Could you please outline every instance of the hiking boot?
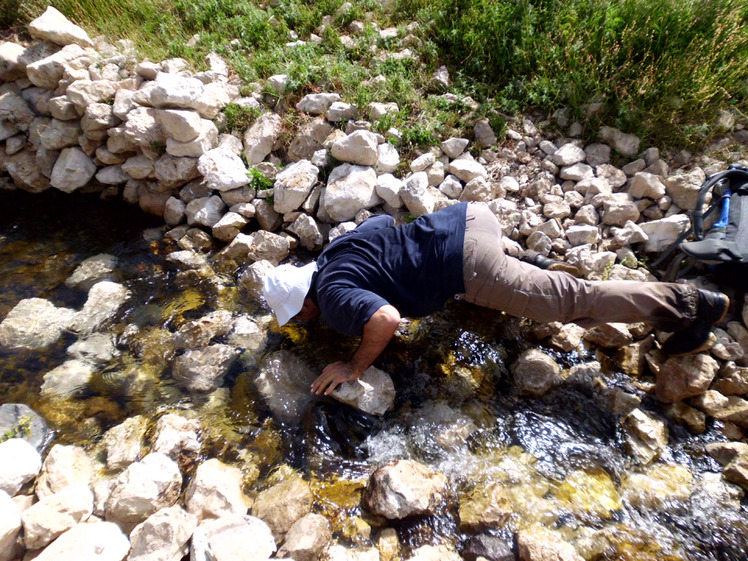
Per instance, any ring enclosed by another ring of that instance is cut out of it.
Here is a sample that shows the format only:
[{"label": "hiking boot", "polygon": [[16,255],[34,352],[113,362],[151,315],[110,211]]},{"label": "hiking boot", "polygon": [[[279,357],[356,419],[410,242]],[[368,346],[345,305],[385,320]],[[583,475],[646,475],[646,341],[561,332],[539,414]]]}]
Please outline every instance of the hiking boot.
[{"label": "hiking boot", "polygon": [[542,269],[565,272],[579,278],[581,277],[581,272],[579,268],[565,262],[554,260],[543,255],[530,250],[527,250],[526,254],[521,259]]},{"label": "hiking boot", "polygon": [[724,320],[730,305],[729,299],[726,294],[699,289],[696,293],[698,297],[696,315],[689,326],[673,333],[662,345],[662,350],[672,356],[681,356],[696,353],[707,349],[710,341],[710,335],[714,325]]}]

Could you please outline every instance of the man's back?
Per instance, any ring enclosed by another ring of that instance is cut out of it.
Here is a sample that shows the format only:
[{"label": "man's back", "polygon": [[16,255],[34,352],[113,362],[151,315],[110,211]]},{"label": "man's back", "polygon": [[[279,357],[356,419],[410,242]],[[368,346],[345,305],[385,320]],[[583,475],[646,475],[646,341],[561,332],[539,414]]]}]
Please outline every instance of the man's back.
[{"label": "man's back", "polygon": [[458,204],[433,214],[423,216],[407,225],[395,227],[391,216],[371,217],[352,232],[337,239],[321,254],[317,262],[318,268],[310,294],[331,327],[348,334],[361,334],[363,326],[379,307],[389,304],[398,309],[403,316],[422,317],[439,309],[453,295],[463,291],[462,262],[466,204]]}]

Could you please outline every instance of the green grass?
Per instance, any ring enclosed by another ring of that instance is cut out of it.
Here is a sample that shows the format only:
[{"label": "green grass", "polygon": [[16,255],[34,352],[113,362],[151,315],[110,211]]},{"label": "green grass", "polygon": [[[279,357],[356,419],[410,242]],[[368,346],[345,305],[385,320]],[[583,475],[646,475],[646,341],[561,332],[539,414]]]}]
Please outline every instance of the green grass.
[{"label": "green grass", "polygon": [[[710,141],[716,132],[710,125],[720,110],[748,113],[748,3],[734,0],[394,0],[386,11],[377,0],[357,0],[348,11],[341,11],[344,0],[258,2],[252,0],[50,0],[53,5],[94,35],[134,39],[142,55],[154,60],[177,56],[188,59],[196,70],[204,69],[204,56],[212,50],[223,54],[244,82],[263,81],[273,74],[288,73],[291,82],[283,100],[289,108],[305,93],[334,90],[363,109],[372,101],[395,101],[401,114],[389,124],[402,128],[405,143],[431,145],[436,137],[457,134],[469,135],[475,118],[487,117],[499,134],[508,115],[538,108],[548,114],[560,107],[569,107],[591,138],[604,123],[641,135],[645,144],[698,147]],[[430,77],[440,64],[448,64],[452,81],[450,93],[471,97],[480,104],[475,114],[465,104],[446,105],[430,87]],[[15,13],[12,0],[0,0],[5,19],[19,29],[43,11],[47,1],[26,0]],[[407,23],[418,22],[417,43],[409,46],[420,60],[380,60],[383,49],[400,50]],[[307,41],[326,15],[333,17],[319,44],[288,48],[291,30]],[[375,21],[382,28],[396,25],[401,35],[384,43],[370,22]],[[601,113],[587,117],[583,107],[593,99],[604,101]],[[347,27],[354,19],[367,23],[362,35],[352,35]],[[344,49],[339,36],[349,34],[357,41],[353,49]],[[374,86],[367,81],[380,74],[386,77],[386,83]],[[184,43],[196,33],[201,40],[191,48]]]}]

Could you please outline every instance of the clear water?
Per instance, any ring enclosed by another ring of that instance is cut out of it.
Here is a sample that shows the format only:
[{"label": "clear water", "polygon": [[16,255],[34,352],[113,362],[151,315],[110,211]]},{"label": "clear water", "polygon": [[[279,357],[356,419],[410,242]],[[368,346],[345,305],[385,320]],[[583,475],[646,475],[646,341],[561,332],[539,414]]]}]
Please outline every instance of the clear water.
[{"label": "clear water", "polygon": [[[316,510],[329,516],[339,540],[346,541],[345,520],[359,515],[376,525],[358,505],[363,484],[374,467],[395,458],[414,458],[448,475],[453,496],[461,497],[499,482],[510,497],[513,513],[503,528],[489,531],[511,541],[514,531],[536,522],[559,531],[589,560],[741,560],[748,557],[748,522],[746,502],[725,496],[721,487],[705,483],[720,467],[702,451],[704,443],[722,439],[719,426],[711,422],[705,435],[693,436],[676,423],[669,423],[670,445],[660,463],[681,466],[694,477],[690,496],[658,503],[638,503],[623,493],[624,481],[639,469],[625,449],[623,431],[600,383],[643,395],[599,350],[568,354],[549,351],[565,367],[598,359],[604,366],[597,379],[568,381],[539,400],[518,396],[508,369],[520,352],[534,345],[520,321],[454,301],[430,319],[403,323],[397,337],[377,364],[392,375],[398,393],[394,412],[379,420],[325,399],[313,401],[297,424],[275,421],[251,383],[257,366],[240,362],[227,378],[227,387],[206,397],[191,396],[176,386],[169,373],[173,353],[164,342],[181,324],[218,308],[250,314],[261,322],[268,312],[234,288],[232,271],[222,271],[220,279],[186,279],[164,261],[167,245],[142,234],[161,225],[135,208],[104,202],[94,196],[0,192],[0,318],[22,298],[45,297],[57,305],[80,308],[86,295],[65,288],[64,281],[82,260],[98,253],[112,253],[121,260],[120,279],[135,295],[109,327],[119,340],[120,355],[96,374],[85,394],[63,402],[46,400],[38,394],[43,374],[64,362],[71,335],[43,352],[0,352],[0,403],[25,402],[44,415],[58,433],[57,442],[78,443],[93,451],[103,432],[132,415],[142,414],[154,419],[167,410],[181,410],[199,416],[204,423],[204,453],[244,467],[250,494],[265,485],[284,464],[302,472],[313,486]],[[269,333],[267,351],[291,349],[315,369],[348,354],[356,344],[323,327],[311,330],[294,326]],[[403,559],[411,549],[427,543],[449,542],[459,550],[471,534],[461,530],[456,501],[450,500],[437,516],[417,517],[393,523],[404,547]],[[604,508],[606,484],[625,496],[612,512]],[[645,397],[642,408],[661,413],[661,405]],[[127,334],[136,326],[137,338]]]}]

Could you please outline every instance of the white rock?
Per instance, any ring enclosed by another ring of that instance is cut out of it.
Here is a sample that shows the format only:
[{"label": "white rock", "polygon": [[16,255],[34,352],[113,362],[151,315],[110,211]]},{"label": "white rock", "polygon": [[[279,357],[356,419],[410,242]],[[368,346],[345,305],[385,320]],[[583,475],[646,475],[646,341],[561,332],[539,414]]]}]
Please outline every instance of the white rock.
[{"label": "white rock", "polygon": [[115,88],[114,83],[108,80],[89,80],[84,79],[77,80],[68,86],[66,93],[68,100],[76,106],[79,111],[85,111],[86,107],[92,104],[112,99],[115,94]]},{"label": "white rock", "polygon": [[417,172],[409,177],[400,191],[400,196],[404,204],[412,214],[416,217],[434,212],[435,208],[435,201],[428,189],[428,175],[424,172]]},{"label": "white rock", "polygon": [[205,119],[213,120],[229,103],[239,98],[240,93],[238,86],[229,83],[217,82],[212,82],[205,85],[202,93],[192,105],[201,115]]},{"label": "white rock", "polygon": [[328,178],[327,186],[324,199],[324,209],[332,220],[339,222],[353,219],[360,210],[374,207],[382,201],[375,192],[377,179],[373,168],[347,164],[343,164],[333,169]]},{"label": "white rock", "polygon": [[324,243],[324,237],[320,228],[316,221],[310,216],[306,214],[300,214],[296,220],[288,227],[288,231],[298,236],[302,246],[311,251],[316,251],[321,249]]},{"label": "white rock", "polygon": [[566,180],[577,181],[581,181],[587,179],[592,179],[594,176],[594,171],[592,167],[586,164],[581,163],[577,163],[572,165],[563,167],[559,173],[559,177]]},{"label": "white rock", "polygon": [[246,167],[239,156],[224,148],[219,147],[208,151],[199,158],[197,166],[198,170],[205,178],[208,188],[223,192],[241,187],[249,183],[248,171]]},{"label": "white rock", "polygon": [[190,561],[235,561],[239,558],[243,561],[268,561],[276,549],[275,540],[268,526],[261,519],[251,516],[227,515],[215,520],[208,521],[201,524],[196,529],[192,539]]},{"label": "white rock", "polygon": [[297,110],[317,115],[324,114],[333,103],[340,100],[340,95],[333,93],[321,93],[319,94],[308,94],[298,102],[296,106]]},{"label": "white rock", "polygon": [[49,301],[37,298],[23,299],[10,311],[0,325],[0,346],[13,350],[30,349],[44,349],[59,339],[62,334],[71,324],[76,312],[66,308],[57,308]]},{"label": "white rock", "polygon": [[459,179],[454,175],[447,175],[444,180],[439,186],[439,190],[451,199],[459,199],[461,195],[463,190],[463,186]]},{"label": "white rock", "polygon": [[194,419],[188,419],[176,414],[167,414],[158,419],[151,451],[163,453],[175,460],[181,457],[197,457],[201,447],[199,436],[200,422]]},{"label": "white rock", "polygon": [[645,172],[638,172],[632,179],[628,192],[635,198],[642,198],[647,197],[657,201],[667,194],[665,186],[656,175]]},{"label": "white rock", "polygon": [[185,203],[181,200],[175,197],[170,197],[165,204],[163,217],[167,225],[174,226],[178,225],[184,220],[186,207]]},{"label": "white rock", "polygon": [[334,142],[330,149],[331,155],[340,161],[359,165],[370,166],[377,164],[378,158],[378,142],[375,134],[366,130],[358,130],[341,138]]},{"label": "white rock", "polygon": [[127,159],[122,165],[122,170],[131,177],[137,179],[145,179],[151,176],[154,172],[154,165],[152,161],[142,154],[138,154]]},{"label": "white rock", "polygon": [[76,314],[69,328],[76,333],[87,335],[97,330],[108,320],[113,317],[130,296],[129,290],[120,284],[109,281],[100,281],[90,289],[86,302],[81,311]]},{"label": "white rock", "polygon": [[632,134],[626,134],[619,130],[612,127],[605,126],[601,128],[599,133],[600,137],[622,155],[630,157],[635,155],[639,150],[640,139]]},{"label": "white rock", "polygon": [[87,387],[92,375],[96,370],[95,366],[91,362],[74,359],[65,362],[59,366],[44,374],[40,394],[45,397],[65,398],[69,398],[81,393]]},{"label": "white rock", "polygon": [[189,225],[200,225],[212,228],[221,218],[226,206],[222,199],[216,195],[208,197],[203,197],[190,201],[187,205],[185,211],[187,221]]},{"label": "white rock", "polygon": [[515,383],[520,391],[526,394],[537,397],[546,393],[553,385],[559,381],[560,375],[560,368],[553,358],[539,350],[535,349],[531,349],[520,356],[510,368],[514,377]]},{"label": "white rock", "polygon": [[23,70],[19,62],[19,59],[26,49],[22,45],[9,41],[5,41],[0,44],[0,80],[7,82],[15,80],[23,76]]},{"label": "white rock", "polygon": [[377,148],[378,154],[378,159],[375,168],[378,174],[387,174],[396,171],[400,163],[400,159],[398,151],[393,145],[386,141],[385,143],[379,144]]},{"label": "white rock", "polygon": [[17,558],[19,554],[17,540],[22,528],[21,515],[21,510],[18,504],[4,491],[0,490],[0,560],[6,561]]},{"label": "white rock", "polygon": [[571,143],[567,143],[556,150],[551,157],[551,161],[558,166],[568,166],[585,161],[586,154],[583,149]]},{"label": "white rock", "polygon": [[277,175],[275,181],[273,189],[274,199],[274,211],[283,214],[299,209],[311,192],[318,179],[319,168],[307,160],[301,160],[290,165]]},{"label": "white rock", "polygon": [[411,163],[410,168],[413,173],[424,171],[430,166],[434,164],[436,160],[436,158],[433,152],[427,152],[418,157]]},{"label": "white rock", "polygon": [[112,165],[101,168],[96,174],[96,180],[103,184],[110,185],[117,185],[125,183],[130,179],[130,176],[124,172],[121,165]]},{"label": "white rock", "polygon": [[193,140],[199,136],[202,130],[202,125],[203,119],[197,111],[189,110],[183,110],[167,109],[157,112],[157,120],[169,137],[180,142],[188,142]]},{"label": "white rock", "polygon": [[92,513],[93,509],[94,495],[89,486],[80,484],[66,487],[60,491],[41,500],[26,510],[21,514],[24,530],[24,543],[27,549],[39,549],[46,546],[60,535],[81,522],[85,522]]},{"label": "white rock", "polygon": [[0,94],[0,120],[15,126],[20,130],[27,131],[31,122],[35,119],[36,115],[27,102],[19,95],[11,91],[6,91]]},{"label": "white rock", "polygon": [[34,446],[24,439],[18,438],[12,438],[0,443],[0,490],[11,496],[16,495],[23,485],[38,475],[42,465],[41,456]]},{"label": "white rock", "polygon": [[485,167],[476,161],[465,159],[458,159],[451,162],[448,168],[449,172],[465,183],[468,182],[476,177],[487,177],[488,173]]},{"label": "white rock", "polygon": [[337,122],[343,120],[354,120],[359,118],[359,112],[357,106],[352,104],[336,101],[332,103],[327,111],[326,116],[327,120],[331,122]]},{"label": "white rock", "polygon": [[331,395],[337,400],[370,414],[377,415],[382,415],[393,407],[396,394],[393,381],[388,373],[371,366],[365,370],[359,379],[353,382],[346,382],[338,386]]},{"label": "white rock", "polygon": [[397,104],[392,102],[388,103],[383,103],[373,102],[369,104],[370,118],[372,121],[376,121],[387,115],[399,113],[399,108]]},{"label": "white rock", "polygon": [[662,219],[648,222],[640,224],[642,231],[649,237],[644,246],[645,252],[660,252],[676,241],[676,239],[690,227],[690,221],[687,215],[679,214]]},{"label": "white rock", "polygon": [[280,116],[274,113],[268,113],[258,118],[244,134],[244,155],[248,165],[253,166],[258,164],[264,160],[271,152],[280,135],[282,128],[282,120]]},{"label": "white rock", "polygon": [[63,150],[55,163],[50,179],[50,182],[52,186],[66,193],[70,193],[81,187],[85,186],[93,178],[97,168],[93,161],[79,147],[71,147]]},{"label": "white rock", "polygon": [[186,512],[180,506],[174,506],[161,509],[150,516],[143,522],[134,528],[130,536],[132,548],[126,561],[180,561],[189,551],[188,543],[197,525],[197,517]]},{"label": "white rock", "polygon": [[137,103],[141,103],[158,108],[193,108],[204,91],[204,85],[198,79],[160,71],[149,88],[139,90],[134,99]]},{"label": "white rock", "polygon": [[598,227],[584,224],[570,226],[566,232],[566,236],[572,246],[576,246],[586,244],[595,244],[600,242],[601,238]]},{"label": "white rock", "polygon": [[400,208],[403,204],[400,194],[400,192],[405,184],[393,175],[388,173],[377,176],[376,194],[382,198],[388,205],[394,208]]},{"label": "white rock", "polygon": [[164,454],[155,452],[148,455],[141,461],[132,464],[117,477],[106,505],[106,519],[117,523],[127,531],[131,530],[161,508],[172,506],[178,498],[182,482],[182,476],[176,463]]},{"label": "white rock", "polygon": [[185,504],[189,513],[195,515],[199,521],[210,518],[219,518],[223,516],[233,514],[241,516],[245,515],[249,507],[249,500],[242,491],[243,481],[243,475],[239,468],[226,465],[216,458],[212,458],[199,465],[185,493]]},{"label": "white rock", "polygon": [[62,121],[53,118],[50,123],[44,129],[39,132],[39,140],[42,147],[48,150],[60,150],[64,148],[75,146],[78,144],[78,138],[81,132],[78,122]]},{"label": "white rock", "polygon": [[94,477],[95,469],[93,461],[81,447],[56,444],[50,450],[44,461],[41,474],[37,481],[35,490],[38,497],[42,499],[58,492],[69,486],[78,484],[89,485]]},{"label": "white rock", "polygon": [[70,22],[63,14],[49,5],[46,10],[42,15],[31,22],[28,27],[28,31],[33,38],[52,42],[63,46],[73,43],[86,47],[92,47],[93,44],[87,33],[80,27]]},{"label": "white rock", "polygon": [[227,212],[212,228],[212,233],[214,237],[224,242],[230,242],[240,233],[242,229],[248,222],[247,218],[235,212]]},{"label": "white rock", "polygon": [[442,142],[440,145],[441,148],[448,157],[452,159],[456,158],[462,154],[469,143],[469,139],[459,138],[451,138]]},{"label": "white rock", "polygon": [[130,548],[130,543],[127,537],[117,525],[109,522],[95,522],[93,523],[81,523],[66,532],[41,552],[34,560],[41,561],[101,561],[123,561]]}]

